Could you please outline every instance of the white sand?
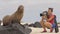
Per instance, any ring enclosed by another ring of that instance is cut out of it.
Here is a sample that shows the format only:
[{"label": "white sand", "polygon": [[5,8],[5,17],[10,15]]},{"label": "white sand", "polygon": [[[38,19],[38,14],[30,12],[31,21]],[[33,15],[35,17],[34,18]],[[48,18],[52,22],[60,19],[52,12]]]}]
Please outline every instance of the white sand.
[{"label": "white sand", "polygon": [[[43,28],[36,28],[30,27],[32,30],[33,31],[29,34],[60,34],[60,31],[59,32],[57,33],[54,32],[55,30],[51,33],[50,33],[48,28],[46,33],[41,33],[43,30]],[[59,27],[59,31],[60,29]]]}]

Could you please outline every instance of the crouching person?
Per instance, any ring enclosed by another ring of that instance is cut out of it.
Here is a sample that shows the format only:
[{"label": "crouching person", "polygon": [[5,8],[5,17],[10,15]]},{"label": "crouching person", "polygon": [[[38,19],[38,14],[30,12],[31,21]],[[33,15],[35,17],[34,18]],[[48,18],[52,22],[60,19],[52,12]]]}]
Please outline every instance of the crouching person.
[{"label": "crouching person", "polygon": [[55,28],[54,17],[53,12],[53,8],[49,8],[48,11],[48,19],[46,16],[42,16],[42,18],[40,22],[41,25],[44,30],[43,31],[43,32],[47,32],[46,28],[49,28],[51,33],[52,31],[53,33],[53,28]]}]

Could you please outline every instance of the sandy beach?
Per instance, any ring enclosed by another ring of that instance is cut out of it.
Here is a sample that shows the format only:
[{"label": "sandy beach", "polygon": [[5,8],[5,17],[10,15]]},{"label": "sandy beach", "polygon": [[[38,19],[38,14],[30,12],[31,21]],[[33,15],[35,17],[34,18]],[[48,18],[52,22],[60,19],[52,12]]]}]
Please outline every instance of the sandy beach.
[{"label": "sandy beach", "polygon": [[[47,30],[48,31],[44,33],[40,33],[43,31],[43,28],[36,28],[30,27],[32,30],[33,31],[29,34],[56,34],[60,34],[60,30],[59,32],[57,33],[55,33],[55,31],[54,29],[52,33],[50,33],[48,28]],[[59,27],[59,31],[60,29]]]},{"label": "sandy beach", "polygon": [[[43,28],[40,28],[28,27],[32,29],[32,32],[30,34],[60,34],[60,24],[58,24],[59,28],[59,32],[57,33],[55,33],[55,31],[54,29],[52,33],[50,33],[50,29],[47,29],[46,27],[47,32],[43,33],[41,33],[43,30]],[[24,25],[26,23],[20,23]]]}]

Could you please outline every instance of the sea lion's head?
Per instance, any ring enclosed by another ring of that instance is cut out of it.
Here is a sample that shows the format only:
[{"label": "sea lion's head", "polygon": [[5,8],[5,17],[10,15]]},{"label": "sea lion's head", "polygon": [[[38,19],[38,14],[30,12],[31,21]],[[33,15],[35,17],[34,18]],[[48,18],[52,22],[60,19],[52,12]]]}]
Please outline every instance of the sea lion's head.
[{"label": "sea lion's head", "polygon": [[22,5],[21,4],[18,8],[18,12],[20,12],[20,13],[24,11],[24,6]]}]

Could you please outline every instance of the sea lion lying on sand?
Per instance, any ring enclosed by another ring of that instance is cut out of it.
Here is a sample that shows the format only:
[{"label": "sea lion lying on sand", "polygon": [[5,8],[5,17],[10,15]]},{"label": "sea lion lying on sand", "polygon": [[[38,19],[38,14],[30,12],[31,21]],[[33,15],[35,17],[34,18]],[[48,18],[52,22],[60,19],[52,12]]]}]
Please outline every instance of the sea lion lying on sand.
[{"label": "sea lion lying on sand", "polygon": [[3,26],[10,25],[8,24],[15,23],[19,23],[20,25],[21,18],[22,20],[24,10],[24,6],[22,5],[20,5],[15,13],[11,15],[8,15],[3,18]]}]

